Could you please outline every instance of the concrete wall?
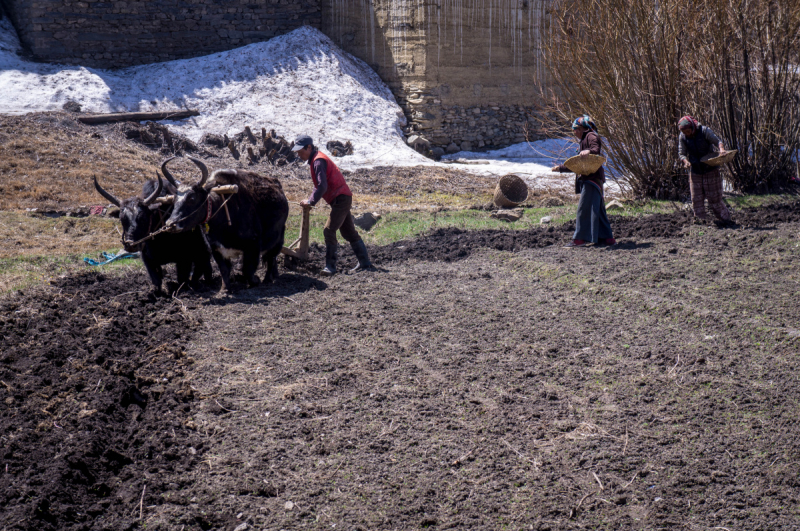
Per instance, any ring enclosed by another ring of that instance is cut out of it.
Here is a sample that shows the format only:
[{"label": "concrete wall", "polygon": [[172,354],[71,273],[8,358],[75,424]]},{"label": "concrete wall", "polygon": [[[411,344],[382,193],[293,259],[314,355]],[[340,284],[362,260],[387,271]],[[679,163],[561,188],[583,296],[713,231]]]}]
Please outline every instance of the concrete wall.
[{"label": "concrete wall", "polygon": [[97,67],[114,67],[170,60],[208,54],[266,40],[304,25],[320,26],[321,18],[319,0],[17,0],[0,0],[16,27],[23,44],[38,61],[76,63]]},{"label": "concrete wall", "polygon": [[343,48],[370,64],[390,86],[409,120],[406,134],[419,134],[437,146],[459,146],[466,141],[465,148],[494,147],[523,141],[525,133],[536,136],[533,104],[548,83],[540,47],[540,30],[548,0],[322,0],[322,30]]}]

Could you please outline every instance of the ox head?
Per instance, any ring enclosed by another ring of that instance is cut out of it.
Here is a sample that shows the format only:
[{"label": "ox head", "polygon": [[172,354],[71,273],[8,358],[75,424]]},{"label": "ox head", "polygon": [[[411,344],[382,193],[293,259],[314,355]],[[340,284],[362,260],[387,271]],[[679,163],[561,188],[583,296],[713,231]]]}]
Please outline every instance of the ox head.
[{"label": "ox head", "polygon": [[209,180],[208,170],[203,162],[192,157],[187,157],[200,169],[201,177],[199,181],[192,185],[180,185],[173,179],[166,168],[166,160],[162,168],[167,178],[177,187],[174,196],[174,207],[172,213],[165,226],[169,232],[181,232],[190,230],[207,221],[208,209],[207,201],[212,188],[214,187],[213,180]]},{"label": "ox head", "polygon": [[119,218],[122,225],[122,242],[126,252],[133,252],[140,251],[145,243],[140,241],[145,238],[155,229],[162,214],[157,212],[161,205],[157,200],[161,194],[164,187],[160,175],[157,180],[148,181],[143,187],[143,193],[139,196],[121,201],[101,187],[95,175],[94,184],[96,191],[106,199],[120,208]]}]

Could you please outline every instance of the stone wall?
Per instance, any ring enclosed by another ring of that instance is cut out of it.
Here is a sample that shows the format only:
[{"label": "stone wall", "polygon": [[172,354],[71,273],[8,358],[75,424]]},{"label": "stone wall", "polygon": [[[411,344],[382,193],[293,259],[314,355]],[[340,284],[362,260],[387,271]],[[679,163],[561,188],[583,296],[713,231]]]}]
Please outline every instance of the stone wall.
[{"label": "stone wall", "polygon": [[304,25],[321,26],[320,0],[8,0],[0,0],[15,26],[23,44],[38,61],[74,63],[97,67],[120,67],[204,55],[270,39]]},{"label": "stone wall", "polygon": [[535,111],[529,107],[510,105],[501,105],[497,103],[489,103],[485,105],[469,107],[457,106],[442,106],[441,134],[446,135],[449,141],[448,147],[451,152],[459,149],[467,151],[490,147],[506,146],[512,144],[524,142],[527,135],[536,137],[536,130]]},{"label": "stone wall", "polygon": [[548,0],[485,0],[472,2],[461,0],[322,0],[322,30],[343,48],[371,65],[392,89],[408,120],[407,137],[421,137],[435,147],[459,146],[466,141],[472,149],[497,147],[523,141],[526,130],[531,138],[537,138],[534,103],[549,84],[541,49],[540,28],[545,21],[545,11]]},{"label": "stone wall", "polygon": [[393,91],[400,102],[413,84],[425,85],[428,47],[427,36],[422,27],[422,11],[410,7],[410,0],[322,0],[322,25],[320,29],[344,50],[363,60],[378,73],[381,78]]}]

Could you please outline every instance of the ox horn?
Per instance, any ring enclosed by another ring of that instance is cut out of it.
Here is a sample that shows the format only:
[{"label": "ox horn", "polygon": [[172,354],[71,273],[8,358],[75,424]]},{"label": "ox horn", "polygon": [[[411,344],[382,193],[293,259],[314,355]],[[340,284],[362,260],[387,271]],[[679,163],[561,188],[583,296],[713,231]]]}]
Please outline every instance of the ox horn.
[{"label": "ox horn", "polygon": [[[173,194],[177,193],[177,187],[173,186],[168,180],[164,183],[164,187],[169,194]],[[158,180],[160,175],[157,169],[155,172]]]},{"label": "ox horn", "polygon": [[203,187],[208,179],[208,170],[205,164],[201,161],[195,158],[191,157],[186,157],[190,160],[200,169],[202,177],[197,186]]},{"label": "ox horn", "polygon": [[158,176],[158,185],[155,191],[150,195],[143,201],[145,206],[148,206],[160,195],[163,188],[163,182],[160,176]]},{"label": "ox horn", "polygon": [[167,159],[162,163],[161,168],[162,172],[171,185],[172,184],[176,189],[180,184],[167,169],[167,164],[176,157],[174,156]]},{"label": "ox horn", "polygon": [[99,184],[97,180],[96,176],[93,176],[94,184],[95,188],[99,194],[112,203],[118,207],[120,207],[121,203],[120,201],[108,192],[103,189]]}]

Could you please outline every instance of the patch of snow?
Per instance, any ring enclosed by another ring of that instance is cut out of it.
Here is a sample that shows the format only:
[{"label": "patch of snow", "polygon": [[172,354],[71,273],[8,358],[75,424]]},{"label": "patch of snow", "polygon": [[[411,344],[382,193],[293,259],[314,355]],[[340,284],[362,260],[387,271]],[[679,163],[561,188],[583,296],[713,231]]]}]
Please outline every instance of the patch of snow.
[{"label": "patch of snow", "polygon": [[577,145],[574,140],[558,138],[541,140],[528,143],[526,142],[512,145],[502,149],[483,152],[460,152],[443,156],[443,160],[503,160],[514,163],[535,163],[549,168],[576,154]]},{"label": "patch of snow", "polygon": [[190,108],[199,110],[200,116],[187,120],[165,123],[172,129],[197,142],[205,133],[236,134],[248,125],[255,129],[267,127],[290,139],[302,133],[311,135],[321,147],[331,140],[350,141],[357,147],[354,155],[343,160],[343,165],[418,164],[428,160],[404,144],[401,128],[406,121],[392,94],[376,73],[364,63],[336,47],[329,38],[314,28],[304,27],[270,40],[207,56],[139,66],[118,70],[107,70],[34,63],[22,59],[17,55],[18,43],[7,21],[1,26],[0,71],[1,113],[13,113],[58,110],[69,100],[79,102],[84,112],[168,111]]},{"label": "patch of snow", "polygon": [[[574,184],[574,173],[555,173],[550,170],[552,166],[561,164],[567,159],[577,154],[579,148],[575,138],[557,138],[515,144],[502,149],[483,152],[459,152],[443,156],[442,160],[452,162],[454,167],[474,165],[477,170],[471,170],[477,173],[482,171],[489,175],[502,175],[513,173],[525,179],[533,187],[571,189]],[[619,192],[619,188],[607,166],[606,174],[608,191]]]},{"label": "patch of snow", "polygon": [[550,168],[575,154],[576,144],[568,139],[547,139],[538,141],[515,144],[502,149],[480,152],[459,152],[443,156],[442,160],[450,163],[451,167],[465,169],[474,173],[486,175],[503,175],[512,173],[521,176],[532,188],[562,188],[567,189],[573,186],[571,179],[572,174],[551,173]]},{"label": "patch of snow", "polygon": [[322,147],[330,140],[351,141],[355,148],[354,155],[336,159],[342,169],[392,165],[401,166],[435,166],[456,168],[483,175],[518,174],[534,186],[571,187],[571,174],[550,173],[551,166],[574,154],[574,144],[566,140],[545,140],[483,153],[463,152],[445,157],[443,163],[437,163],[419,154],[406,144],[401,128],[406,121],[390,90],[367,64],[340,49],[326,36],[314,28],[304,27],[270,40],[202,57],[144,65],[118,70],[109,70],[31,62],[19,56],[21,45],[8,19],[2,19],[0,26],[0,113],[11,114],[59,110],[67,101],[75,101],[88,113],[159,111],[197,109],[201,115],[185,120],[165,123],[172,130],[198,142],[205,133],[234,135],[248,125],[256,131],[265,126],[290,140],[300,134],[308,134]]}]

